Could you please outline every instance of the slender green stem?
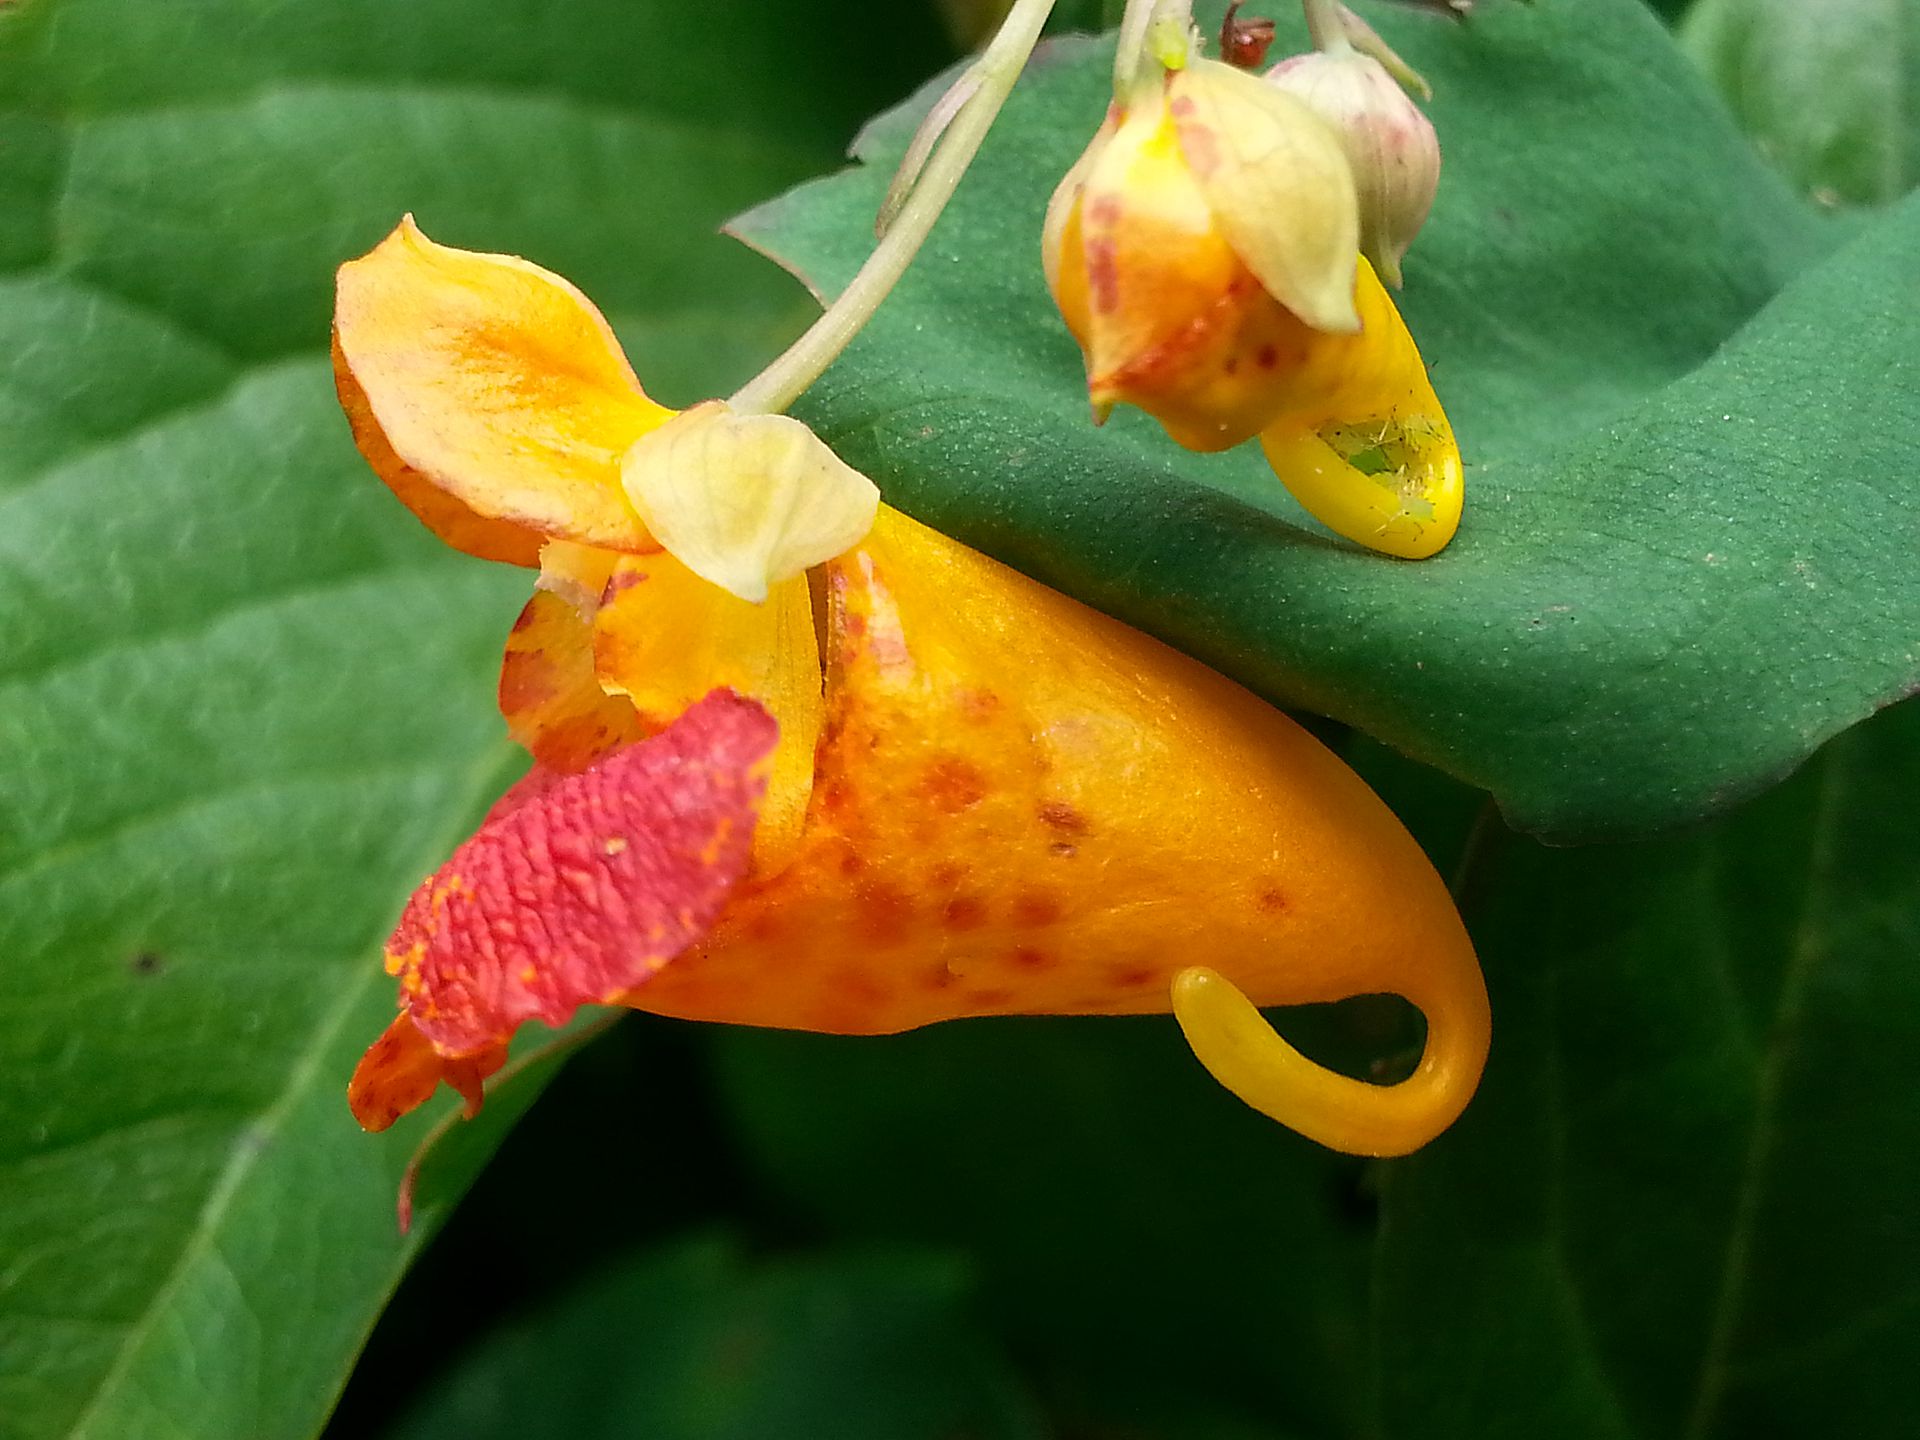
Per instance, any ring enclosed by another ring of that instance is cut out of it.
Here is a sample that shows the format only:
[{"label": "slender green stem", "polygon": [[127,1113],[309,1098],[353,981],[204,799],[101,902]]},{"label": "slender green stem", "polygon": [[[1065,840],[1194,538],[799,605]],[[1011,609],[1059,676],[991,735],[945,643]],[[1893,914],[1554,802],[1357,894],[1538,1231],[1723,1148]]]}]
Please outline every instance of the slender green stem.
[{"label": "slender green stem", "polygon": [[856,276],[814,324],[777,359],[730,398],[729,405],[738,413],[777,413],[787,408],[826,370],[864,326],[904,274],[954,192],[1025,65],[1056,0],[1016,0],[1005,21],[975,65],[970,78],[978,87],[954,118],[936,152],[928,159],[919,181]]},{"label": "slender green stem", "polygon": [[1349,51],[1351,47],[1339,0],[1301,0],[1311,42],[1316,49],[1326,53],[1339,54]]},{"label": "slender green stem", "polygon": [[1125,97],[1133,90],[1137,74],[1142,64],[1147,33],[1159,0],[1127,0],[1118,33],[1113,76],[1115,97]]},{"label": "slender green stem", "polygon": [[1164,68],[1172,55],[1184,62],[1187,36],[1192,24],[1192,0],[1128,0],[1119,31],[1114,70],[1114,95],[1124,105],[1137,87],[1157,75],[1156,65]]}]

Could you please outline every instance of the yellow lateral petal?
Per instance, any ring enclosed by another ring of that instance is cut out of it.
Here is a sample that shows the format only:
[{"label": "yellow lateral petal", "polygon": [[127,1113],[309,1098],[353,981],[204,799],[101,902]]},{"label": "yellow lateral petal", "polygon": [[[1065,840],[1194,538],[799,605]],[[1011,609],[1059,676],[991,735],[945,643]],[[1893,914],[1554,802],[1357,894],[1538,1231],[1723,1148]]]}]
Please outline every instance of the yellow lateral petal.
[{"label": "yellow lateral petal", "polygon": [[698,405],[639,440],[622,461],[622,478],[629,498],[654,537],[691,571],[743,600],[765,600],[770,588],[850,549],[870,530],[880,495],[870,480],[844,463],[802,423],[784,415],[735,415],[720,401]]},{"label": "yellow lateral petal", "polygon": [[1358,202],[1352,172],[1336,134],[1303,103],[1256,78],[1216,61],[1200,60],[1168,81],[1169,105],[1185,156],[1227,240],[1268,292],[1315,329],[1350,334],[1361,326],[1352,301],[1359,235]]},{"label": "yellow lateral petal", "polygon": [[808,583],[804,576],[776,583],[763,604],[747,602],[707,582],[667,553],[620,560],[594,624],[594,652],[600,684],[608,694],[626,696],[649,732],[657,731],[714,688],[726,685],[766,706],[780,726],[780,738],[755,837],[755,875],[777,874],[797,844],[812,788],[815,748],[824,714],[820,662]]},{"label": "yellow lateral petal", "polygon": [[493,558],[529,558],[502,554],[515,530],[619,550],[648,549],[651,540],[619,484],[619,458],[634,441],[673,414],[644,395],[604,318],[571,283],[520,258],[460,251],[433,243],[408,218],[371,253],[339,268],[334,332],[337,378],[362,451],[399,497],[450,544]]},{"label": "yellow lateral petal", "polygon": [[1080,198],[1057,215],[1059,257],[1055,293],[1064,318],[1086,353],[1090,392],[1097,407],[1124,400],[1155,413],[1160,396],[1185,389],[1194,373],[1210,374],[1218,367],[1221,336],[1234,317],[1239,297],[1257,295],[1257,284],[1224,237],[1183,155],[1162,94],[1147,93],[1115,123],[1110,120],[1082,162]]},{"label": "yellow lateral petal", "polygon": [[556,543],[547,545],[540,584],[518,618],[505,648],[498,688],[499,706],[513,738],[549,769],[564,773],[582,772],[604,755],[644,738],[656,728],[645,726],[625,697],[603,693],[595,672],[592,621],[616,558],[612,552]]}]

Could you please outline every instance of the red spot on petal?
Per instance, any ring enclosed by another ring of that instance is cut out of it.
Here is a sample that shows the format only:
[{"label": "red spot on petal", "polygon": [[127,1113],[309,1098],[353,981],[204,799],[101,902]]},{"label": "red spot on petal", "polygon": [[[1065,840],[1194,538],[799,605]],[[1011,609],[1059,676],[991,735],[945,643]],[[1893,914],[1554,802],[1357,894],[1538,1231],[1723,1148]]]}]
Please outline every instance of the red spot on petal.
[{"label": "red spot on petal", "polygon": [[645,582],[648,578],[647,574],[636,566],[628,565],[617,565],[611,573],[602,593],[601,602],[603,606],[610,603],[623,592]]},{"label": "red spot on petal", "polygon": [[1104,315],[1112,314],[1119,309],[1119,271],[1116,242],[1110,237],[1088,237],[1084,247],[1090,296],[1094,312]]},{"label": "red spot on petal", "polygon": [[922,784],[922,792],[933,807],[948,813],[958,813],[972,807],[985,797],[990,787],[984,774],[970,762],[955,756],[942,756],[928,765]]},{"label": "red spot on petal", "polygon": [[1071,805],[1060,801],[1044,801],[1037,806],[1037,813],[1042,822],[1063,834],[1084,835],[1090,831],[1090,825],[1084,815]]},{"label": "red spot on petal", "polygon": [[860,885],[855,892],[862,936],[870,943],[879,946],[898,944],[907,938],[913,911],[913,897],[889,885],[873,883]]},{"label": "red spot on petal", "polygon": [[1047,952],[1039,948],[1023,946],[1014,948],[1009,957],[1010,963],[1019,968],[1029,970],[1037,970],[1047,968],[1054,963],[1053,957]]},{"label": "red spot on petal", "polygon": [[973,689],[964,689],[958,694],[957,701],[961,715],[967,720],[978,723],[988,720],[1000,710],[1002,703],[1000,697],[992,691]]},{"label": "red spot on petal", "polygon": [[987,919],[987,907],[982,899],[974,896],[956,896],[945,904],[942,918],[947,928],[957,931],[964,931],[978,928]]},{"label": "red spot on petal", "polygon": [[838,973],[832,981],[842,1000],[856,1006],[875,1010],[885,1005],[893,998],[894,991],[868,970],[857,968],[849,968]]},{"label": "red spot on petal", "polygon": [[[1178,134],[1182,153],[1194,175],[1204,177],[1211,174],[1220,164],[1220,148],[1218,138],[1211,127],[1190,119],[1192,107],[1188,102],[1176,101],[1173,107],[1174,113],[1183,120],[1178,125]],[[1180,107],[1184,102],[1188,106],[1184,112]]]},{"label": "red spot on petal", "polygon": [[1040,891],[1028,891],[1021,894],[1015,901],[1013,913],[1016,924],[1027,927],[1044,927],[1055,923],[1060,919],[1063,907],[1059,898],[1052,894]]}]

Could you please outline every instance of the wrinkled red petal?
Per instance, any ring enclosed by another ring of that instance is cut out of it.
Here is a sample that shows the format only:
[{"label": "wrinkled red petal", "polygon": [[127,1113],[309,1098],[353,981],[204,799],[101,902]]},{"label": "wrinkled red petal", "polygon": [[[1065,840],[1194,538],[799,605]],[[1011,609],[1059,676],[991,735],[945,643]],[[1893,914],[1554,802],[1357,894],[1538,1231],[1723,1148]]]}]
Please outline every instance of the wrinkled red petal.
[{"label": "wrinkled red petal", "polygon": [[527,1019],[563,1025],[582,1003],[610,1003],[645,981],[708,931],[749,863],[754,825],[779,727],[763,706],[720,689],[693,706],[659,736],[621,750],[580,775],[541,776],[519,804],[501,807],[410,900],[387,949],[389,969],[402,977],[402,1001],[417,1029],[443,1057],[470,1056],[503,1042]]}]

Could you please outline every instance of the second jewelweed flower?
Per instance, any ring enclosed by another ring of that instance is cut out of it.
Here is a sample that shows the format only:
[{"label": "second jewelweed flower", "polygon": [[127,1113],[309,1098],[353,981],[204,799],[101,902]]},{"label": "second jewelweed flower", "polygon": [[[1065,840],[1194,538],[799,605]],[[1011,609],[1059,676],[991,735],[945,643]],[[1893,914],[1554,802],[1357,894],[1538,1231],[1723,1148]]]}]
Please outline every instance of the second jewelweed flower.
[{"label": "second jewelweed flower", "polygon": [[1042,240],[1047,281],[1064,320],[1083,351],[1096,422],[1123,401],[1151,413],[1178,444],[1196,451],[1225,450],[1257,436],[1273,471],[1308,511],[1338,534],[1377,551],[1412,560],[1435,554],[1454,537],[1464,500],[1459,451],[1416,345],[1363,250],[1361,193],[1343,136],[1306,101],[1274,84],[1182,48],[1143,59],[1132,79],[1124,80],[1099,132],[1052,196]]}]

